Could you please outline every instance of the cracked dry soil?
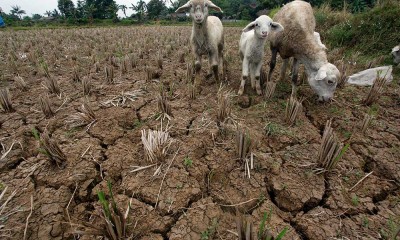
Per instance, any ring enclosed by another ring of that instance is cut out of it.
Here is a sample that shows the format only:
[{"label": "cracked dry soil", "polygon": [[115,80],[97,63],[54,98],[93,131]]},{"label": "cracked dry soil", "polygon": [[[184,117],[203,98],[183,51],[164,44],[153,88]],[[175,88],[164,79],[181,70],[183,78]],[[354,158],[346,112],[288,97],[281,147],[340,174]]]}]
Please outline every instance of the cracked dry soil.
[{"label": "cracked dry soil", "polygon": [[[207,62],[203,62],[202,82],[193,101],[189,98],[186,69],[193,57],[188,43],[190,27],[120,27],[60,30],[33,30],[1,33],[6,40],[0,50],[1,66],[1,88],[9,88],[15,112],[0,112],[0,138],[2,155],[15,143],[11,150],[0,163],[1,188],[8,187],[7,198],[14,189],[16,193],[4,209],[10,215],[0,219],[1,239],[23,239],[26,221],[31,209],[30,198],[33,197],[33,207],[27,230],[26,239],[94,239],[94,236],[83,236],[72,233],[76,225],[86,222],[98,224],[97,210],[99,206],[97,191],[107,191],[107,181],[111,181],[116,201],[123,211],[131,200],[130,223],[129,227],[134,239],[150,240],[175,239],[236,239],[236,211],[241,212],[257,226],[266,212],[273,213],[266,226],[275,235],[287,226],[288,230],[284,239],[384,239],[390,237],[392,226],[400,226],[400,145],[399,76],[388,86],[378,103],[373,106],[378,114],[365,134],[361,133],[360,128],[365,113],[370,109],[360,103],[369,91],[366,87],[347,86],[336,91],[336,101],[329,104],[318,104],[306,82],[300,88],[300,95],[305,96],[304,107],[295,125],[289,128],[284,122],[285,103],[291,91],[289,81],[278,83],[274,98],[266,101],[247,86],[245,96],[232,98],[232,119],[247,128],[253,140],[252,152],[255,156],[255,165],[250,178],[246,178],[243,165],[237,158],[235,147],[235,129],[228,124],[221,131],[216,121],[218,83],[206,78]],[[133,166],[151,165],[146,159],[141,139],[141,129],[161,129],[156,100],[160,82],[164,85],[174,117],[168,124],[170,136],[175,142],[171,147],[160,173],[154,176],[155,167],[132,173]],[[335,133],[341,141],[348,141],[351,133],[351,146],[335,170],[328,174],[316,175],[312,172],[326,119],[332,119]],[[228,62],[228,76],[223,85],[225,90],[237,91],[240,81],[241,65],[237,51],[241,28],[225,28],[226,44],[225,55]],[[34,127],[41,133],[47,131],[67,157],[66,167],[61,169],[51,163],[39,148],[39,144],[32,133]],[[97,121],[88,131],[83,127],[70,128],[68,121],[86,99],[93,108]],[[49,94],[42,84],[45,78],[41,70],[40,61],[47,62],[51,75],[60,85],[61,95]],[[45,118],[40,109],[38,97],[48,95],[53,109],[59,109],[52,118]],[[93,90],[89,96],[84,96],[81,83],[73,81],[74,68],[78,69],[79,76],[91,79]],[[113,97],[141,89],[142,94],[133,100],[118,101],[118,107],[105,103]],[[105,83],[103,67],[114,64],[115,83]],[[125,56],[132,56],[136,63],[124,74],[121,63]],[[27,92],[17,89],[14,77],[18,74],[29,84]],[[147,82],[147,68],[153,68],[160,76]],[[160,51],[164,68],[157,69],[157,55]],[[351,190],[350,189],[369,172],[373,173]],[[269,51],[267,51],[264,69],[268,69]],[[172,164],[167,173],[167,164],[173,160]],[[191,159],[191,164],[185,163],[184,158]],[[98,73],[94,65],[101,66]],[[274,79],[279,77],[276,69]]]}]

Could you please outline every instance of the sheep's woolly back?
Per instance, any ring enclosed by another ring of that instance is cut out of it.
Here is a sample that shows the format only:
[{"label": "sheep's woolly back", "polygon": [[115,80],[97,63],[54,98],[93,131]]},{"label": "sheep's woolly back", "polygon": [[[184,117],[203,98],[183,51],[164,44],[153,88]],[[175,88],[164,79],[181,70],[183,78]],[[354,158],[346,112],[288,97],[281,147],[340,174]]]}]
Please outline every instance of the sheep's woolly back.
[{"label": "sheep's woolly back", "polygon": [[284,28],[283,32],[273,33],[270,34],[269,38],[272,47],[278,48],[279,53],[282,58],[294,57],[299,58],[298,56],[304,56],[310,59],[318,58],[321,62],[326,62],[326,53],[317,42],[314,36],[314,31],[316,25],[312,7],[309,3],[297,0],[287,4],[274,16],[273,20],[280,23]]}]

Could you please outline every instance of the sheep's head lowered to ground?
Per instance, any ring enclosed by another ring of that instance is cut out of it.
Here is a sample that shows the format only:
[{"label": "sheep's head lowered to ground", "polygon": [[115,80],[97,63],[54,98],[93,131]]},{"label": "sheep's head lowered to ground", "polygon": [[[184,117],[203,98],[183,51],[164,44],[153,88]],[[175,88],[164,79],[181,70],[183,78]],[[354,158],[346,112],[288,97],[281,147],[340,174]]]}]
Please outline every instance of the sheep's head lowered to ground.
[{"label": "sheep's head lowered to ground", "polygon": [[332,99],[337,85],[338,80],[340,77],[340,72],[335,65],[334,65],[330,63],[324,63],[326,64],[322,65],[316,73],[312,74],[310,74],[308,81],[312,89],[317,93],[319,97],[319,101],[328,101]]},{"label": "sheep's head lowered to ground", "polygon": [[192,0],[187,2],[187,3],[180,7],[176,10],[176,13],[182,12],[186,12],[190,11],[190,14],[194,22],[201,25],[208,16],[208,9],[212,9],[219,12],[222,12],[221,8],[220,8],[210,1],[208,0]]},{"label": "sheep's head lowered to ground", "polygon": [[253,30],[254,28],[254,33],[257,37],[262,39],[266,39],[271,31],[279,32],[283,30],[284,29],[280,23],[275,22],[269,17],[265,15],[262,15],[259,17],[254,21],[248,24],[243,30],[243,32],[247,32]]},{"label": "sheep's head lowered to ground", "polygon": [[393,59],[395,64],[400,64],[400,45],[397,46],[392,49],[392,55],[394,59]]}]

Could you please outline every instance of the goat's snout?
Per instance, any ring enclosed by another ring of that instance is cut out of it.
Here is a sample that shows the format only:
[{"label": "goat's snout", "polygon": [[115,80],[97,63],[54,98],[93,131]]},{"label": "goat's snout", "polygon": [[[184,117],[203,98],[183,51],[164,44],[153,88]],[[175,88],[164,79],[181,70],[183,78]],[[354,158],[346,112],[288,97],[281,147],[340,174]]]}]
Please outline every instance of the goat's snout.
[{"label": "goat's snout", "polygon": [[268,35],[268,31],[262,31],[261,34],[263,38],[266,38]]}]

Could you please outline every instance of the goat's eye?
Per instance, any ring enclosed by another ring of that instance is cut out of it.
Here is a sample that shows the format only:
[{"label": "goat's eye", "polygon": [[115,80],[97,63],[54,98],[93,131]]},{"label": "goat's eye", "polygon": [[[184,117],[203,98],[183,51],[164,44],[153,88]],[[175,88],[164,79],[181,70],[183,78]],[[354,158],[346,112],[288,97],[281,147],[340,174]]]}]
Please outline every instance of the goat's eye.
[{"label": "goat's eye", "polygon": [[257,27],[260,25],[257,23],[254,25]]},{"label": "goat's eye", "polygon": [[333,85],[335,82],[336,81],[330,80],[327,81],[329,85]]},{"label": "goat's eye", "polygon": [[208,4],[207,3],[203,6],[208,7]]}]

